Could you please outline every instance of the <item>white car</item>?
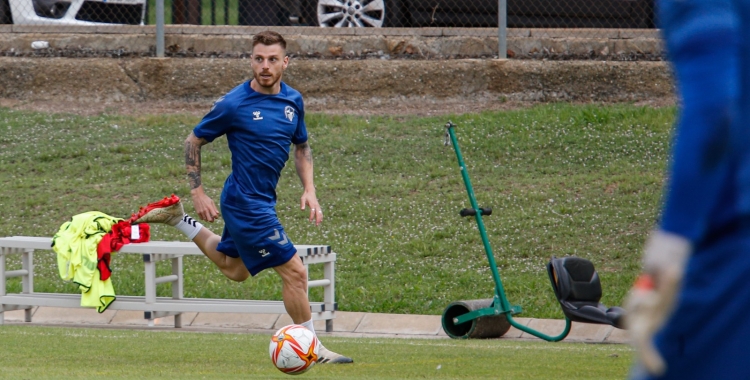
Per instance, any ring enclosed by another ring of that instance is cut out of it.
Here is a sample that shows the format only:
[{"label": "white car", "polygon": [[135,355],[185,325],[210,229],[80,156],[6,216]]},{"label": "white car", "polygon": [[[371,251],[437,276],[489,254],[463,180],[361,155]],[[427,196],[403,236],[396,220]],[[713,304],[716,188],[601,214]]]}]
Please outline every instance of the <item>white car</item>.
[{"label": "white car", "polygon": [[0,24],[35,25],[82,25],[115,24],[144,25],[146,6],[145,0],[0,0]]}]

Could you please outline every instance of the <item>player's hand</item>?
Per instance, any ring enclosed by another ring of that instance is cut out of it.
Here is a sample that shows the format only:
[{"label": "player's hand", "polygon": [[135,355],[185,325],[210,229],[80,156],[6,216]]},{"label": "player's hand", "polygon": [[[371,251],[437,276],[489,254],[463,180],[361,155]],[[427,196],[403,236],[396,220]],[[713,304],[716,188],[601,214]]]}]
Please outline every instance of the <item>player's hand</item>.
[{"label": "player's hand", "polygon": [[625,304],[626,311],[625,322],[639,361],[648,372],[657,376],[663,374],[666,369],[666,363],[654,345],[653,338],[655,333],[662,328],[667,319],[672,313],[683,275],[685,266],[692,249],[690,242],[681,236],[661,231],[655,231],[649,238],[645,246],[643,259],[644,271],[638,279],[628,295]]},{"label": "player's hand", "polygon": [[317,227],[322,223],[323,219],[323,213],[321,207],[318,202],[317,198],[314,192],[304,192],[301,198],[301,210],[305,210],[306,206],[310,207],[309,221],[314,222]]},{"label": "player's hand", "polygon": [[197,188],[192,190],[191,195],[195,210],[198,215],[200,219],[211,223],[218,219],[220,214],[214,202],[210,197],[206,195],[201,186]]}]

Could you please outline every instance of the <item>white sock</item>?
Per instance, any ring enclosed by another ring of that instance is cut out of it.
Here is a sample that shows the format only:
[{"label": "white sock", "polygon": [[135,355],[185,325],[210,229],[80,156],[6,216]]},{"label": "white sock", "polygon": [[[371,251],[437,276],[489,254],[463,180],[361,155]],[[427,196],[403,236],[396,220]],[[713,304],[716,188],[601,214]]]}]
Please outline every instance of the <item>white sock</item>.
[{"label": "white sock", "polygon": [[202,224],[195,220],[187,214],[184,214],[183,218],[178,223],[175,227],[187,236],[191,241],[195,237],[203,226]]},{"label": "white sock", "polygon": [[313,334],[315,334],[315,330],[313,322],[313,319],[310,319],[309,321],[299,324],[304,327],[313,332]]},{"label": "white sock", "polygon": [[[313,322],[313,319],[310,319],[309,321],[299,324],[304,327],[313,332],[313,333],[317,338],[317,334],[316,334]],[[321,341],[319,339],[318,342],[320,347],[324,347]]]}]

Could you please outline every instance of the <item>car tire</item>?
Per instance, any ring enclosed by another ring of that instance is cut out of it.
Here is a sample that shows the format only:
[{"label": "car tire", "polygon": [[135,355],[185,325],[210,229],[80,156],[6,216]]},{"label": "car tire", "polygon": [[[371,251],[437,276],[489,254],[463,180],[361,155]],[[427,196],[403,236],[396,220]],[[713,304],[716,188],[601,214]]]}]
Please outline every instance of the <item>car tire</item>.
[{"label": "car tire", "polygon": [[12,17],[9,2],[9,0],[0,0],[0,24],[12,24]]},{"label": "car tire", "polygon": [[[406,26],[405,22],[403,6],[400,0],[336,0],[343,7],[349,3],[354,3],[355,6],[365,5],[382,2],[382,8],[379,13],[377,9],[368,15],[375,22],[361,22],[357,23],[344,20],[345,14],[335,7],[319,5],[320,0],[308,0],[302,10],[303,16],[303,23],[307,25],[329,27],[333,27],[337,26],[346,27],[350,26],[357,27],[379,27]],[[335,16],[331,19],[328,17],[337,13],[341,13],[342,17]],[[357,17],[360,13],[355,10],[353,15]]]}]

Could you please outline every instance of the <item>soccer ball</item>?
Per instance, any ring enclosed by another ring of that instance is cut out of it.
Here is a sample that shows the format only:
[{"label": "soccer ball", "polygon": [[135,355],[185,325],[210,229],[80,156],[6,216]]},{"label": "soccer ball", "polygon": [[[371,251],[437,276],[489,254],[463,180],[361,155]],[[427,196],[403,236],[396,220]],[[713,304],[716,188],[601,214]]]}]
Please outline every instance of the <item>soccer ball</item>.
[{"label": "soccer ball", "polygon": [[281,328],[273,335],[270,342],[269,351],[272,362],[282,372],[293,375],[302,374],[314,366],[318,358],[319,342],[314,333],[303,326],[293,324]]}]

